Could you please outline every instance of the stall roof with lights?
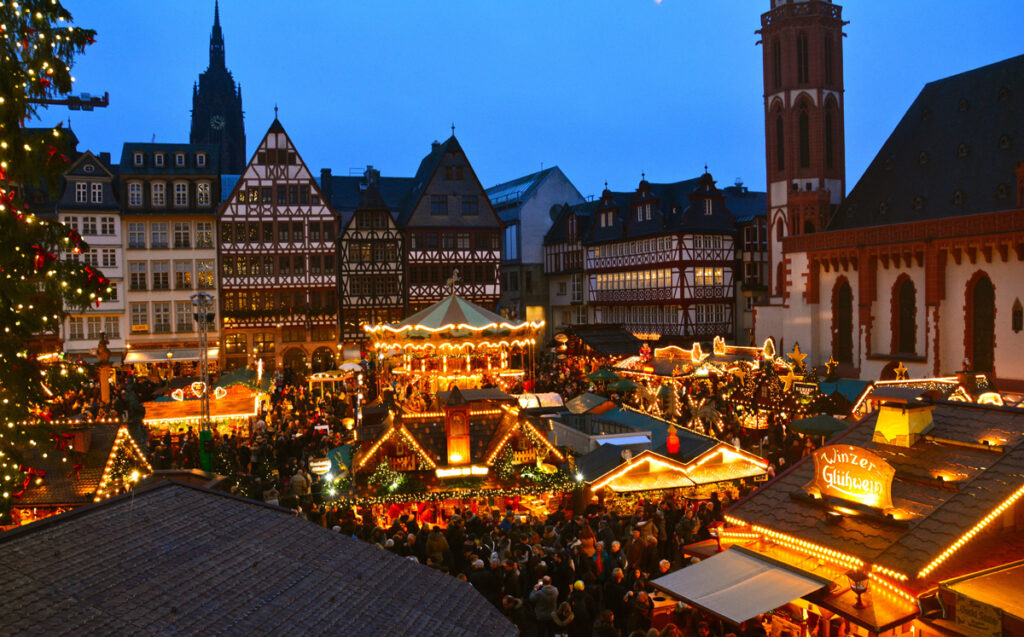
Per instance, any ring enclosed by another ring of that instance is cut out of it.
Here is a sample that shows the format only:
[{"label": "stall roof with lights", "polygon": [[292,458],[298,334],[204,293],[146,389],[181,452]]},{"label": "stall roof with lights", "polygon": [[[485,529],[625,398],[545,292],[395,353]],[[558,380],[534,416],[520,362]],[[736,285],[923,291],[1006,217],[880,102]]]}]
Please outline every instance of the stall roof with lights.
[{"label": "stall roof with lights", "polygon": [[0,569],[18,576],[0,578],[0,608],[5,632],[51,634],[258,634],[293,632],[347,635],[363,634],[516,636],[516,628],[468,583],[295,517],[288,509],[176,482],[165,482],[0,534]]},{"label": "stall roof with lights", "polygon": [[889,444],[875,432],[881,412],[874,412],[834,441],[874,453],[895,469],[891,490],[893,508],[889,511],[867,511],[856,506],[836,506],[834,501],[804,497],[805,489],[815,478],[815,463],[809,455],[763,488],[736,504],[727,513],[727,520],[797,547],[807,542],[836,553],[850,564],[865,564],[894,573],[915,590],[923,589],[939,575],[951,576],[966,565],[956,565],[955,554],[1024,493],[1024,411],[950,401],[910,405],[916,409],[930,409],[931,426],[910,446]]}]

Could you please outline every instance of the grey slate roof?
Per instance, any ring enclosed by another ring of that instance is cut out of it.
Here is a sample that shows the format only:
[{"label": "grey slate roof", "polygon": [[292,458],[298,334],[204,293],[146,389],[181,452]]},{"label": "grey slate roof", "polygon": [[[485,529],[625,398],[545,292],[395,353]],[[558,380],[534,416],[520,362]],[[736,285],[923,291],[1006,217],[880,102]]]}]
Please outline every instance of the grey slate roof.
[{"label": "grey slate roof", "polygon": [[[136,174],[173,176],[178,175],[214,175],[219,173],[219,146],[214,144],[168,143],[142,143],[128,142],[123,145],[118,169],[121,175],[132,175]],[[145,165],[141,167],[134,166],[131,154],[137,150],[146,153]],[[168,154],[163,167],[157,167],[153,165],[152,156],[153,152],[162,152]],[[195,153],[201,151],[207,153],[207,163],[205,167],[199,167],[195,165],[194,158]],[[186,154],[186,165],[182,167],[176,166],[172,155],[176,152],[182,152]]]},{"label": "grey slate roof", "polygon": [[487,195],[502,221],[508,222],[518,218],[517,204],[529,198],[536,189],[557,167],[552,167],[505,182],[496,185],[486,189]]},{"label": "grey slate roof", "polygon": [[2,632],[12,634],[256,635],[260,634],[401,635],[517,635],[517,630],[469,584],[295,517],[291,511],[176,482],[167,482],[25,526],[0,536],[0,617],[4,617]]},{"label": "grey slate roof", "polygon": [[[791,498],[790,493],[799,492],[814,476],[813,458],[808,456],[760,490],[733,506],[728,513],[748,523],[757,524],[905,573],[912,578],[933,559],[1024,484],[1024,414],[1020,410],[956,402],[937,402],[933,415],[934,426],[927,434],[936,438],[974,444],[993,437],[1006,441],[1003,453],[923,439],[909,448],[871,442],[878,413],[873,413],[832,443],[849,444],[871,450],[895,467],[896,477],[891,488],[894,506],[915,514],[906,529],[864,517],[849,516],[830,523],[824,510]],[[953,489],[931,476],[936,469],[956,478]],[[942,567],[934,575],[941,575]]]},{"label": "grey slate roof", "polygon": [[[926,84],[831,221],[828,229],[837,230],[954,217],[1016,208],[1015,161],[1021,159],[1020,148],[1024,141],[1024,59],[1023,55]],[[960,204],[954,196],[959,191]]]}]

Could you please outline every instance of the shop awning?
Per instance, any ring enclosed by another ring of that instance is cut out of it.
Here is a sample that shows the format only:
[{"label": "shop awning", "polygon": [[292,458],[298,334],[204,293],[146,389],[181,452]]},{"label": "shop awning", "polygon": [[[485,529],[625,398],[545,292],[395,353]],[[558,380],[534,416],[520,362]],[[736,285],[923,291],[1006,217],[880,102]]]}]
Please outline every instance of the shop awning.
[{"label": "shop awning", "polygon": [[774,609],[822,588],[830,583],[826,579],[796,572],[750,550],[735,546],[696,564],[671,573],[650,582],[657,588],[737,624]]},{"label": "shop awning", "polygon": [[[198,361],[200,352],[199,348],[170,348],[155,350],[141,350],[133,349],[126,351],[123,362],[129,364],[140,363],[148,363],[182,361]],[[219,356],[219,347],[212,347],[207,350],[208,360],[217,360]]]}]

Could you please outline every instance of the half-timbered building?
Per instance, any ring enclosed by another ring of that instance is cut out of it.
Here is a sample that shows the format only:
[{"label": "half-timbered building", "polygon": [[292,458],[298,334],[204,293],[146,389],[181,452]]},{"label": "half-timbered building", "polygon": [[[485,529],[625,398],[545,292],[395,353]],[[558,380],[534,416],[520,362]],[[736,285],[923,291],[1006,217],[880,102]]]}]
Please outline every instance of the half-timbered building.
[{"label": "half-timbered building", "polygon": [[640,338],[682,343],[722,335],[733,337],[735,330],[735,223],[730,207],[742,208],[743,213],[764,204],[763,195],[738,187],[719,191],[711,175],[706,173],[695,179],[666,184],[652,184],[643,179],[634,193],[606,191],[596,203],[584,245],[590,309],[593,324],[620,324]]},{"label": "half-timbered building", "polygon": [[596,203],[594,200],[574,205],[563,205],[543,239],[544,255],[544,273],[549,290],[549,330],[554,333],[568,326],[588,325],[588,305],[587,278],[584,266],[584,249],[582,240],[586,236]]},{"label": "half-timbered building", "polygon": [[499,279],[501,223],[457,139],[452,135],[443,143],[435,142],[430,153],[422,160],[407,197],[398,224],[406,237],[405,265],[407,296],[407,313],[418,311],[454,293],[489,309],[496,309],[501,292]]},{"label": "half-timbered building", "polygon": [[337,218],[280,122],[275,118],[219,212],[220,301],[225,369],[237,368],[260,358],[267,364],[314,371],[333,367],[335,362],[337,318],[337,296],[335,240],[337,231]]},{"label": "half-timbered building", "polygon": [[402,321],[405,305],[405,283],[403,261],[405,242],[397,221],[401,206],[412,184],[412,178],[382,177],[372,166],[368,166],[363,175],[334,177],[329,169],[321,169],[321,187],[339,217],[338,260],[339,343],[345,348],[353,348],[366,339],[362,325]]}]

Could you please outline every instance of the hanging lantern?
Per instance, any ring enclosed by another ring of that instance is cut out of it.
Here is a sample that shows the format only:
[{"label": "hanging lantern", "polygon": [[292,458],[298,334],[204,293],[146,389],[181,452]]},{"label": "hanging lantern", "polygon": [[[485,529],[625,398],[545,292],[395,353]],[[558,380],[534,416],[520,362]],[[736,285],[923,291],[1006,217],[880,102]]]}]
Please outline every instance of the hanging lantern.
[{"label": "hanging lantern", "polygon": [[670,424],[668,431],[669,435],[666,442],[667,451],[671,454],[675,454],[679,452],[680,441],[677,435],[676,428]]}]

